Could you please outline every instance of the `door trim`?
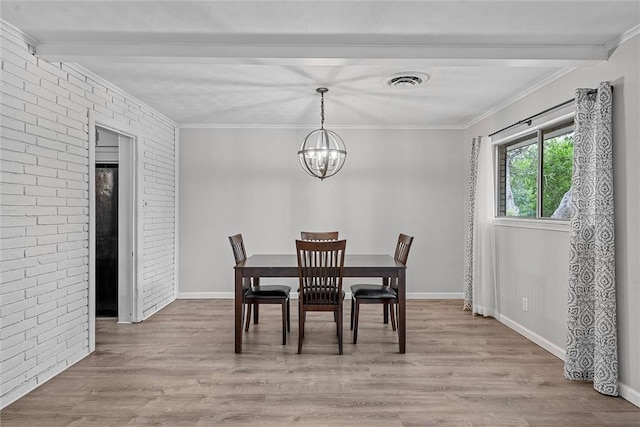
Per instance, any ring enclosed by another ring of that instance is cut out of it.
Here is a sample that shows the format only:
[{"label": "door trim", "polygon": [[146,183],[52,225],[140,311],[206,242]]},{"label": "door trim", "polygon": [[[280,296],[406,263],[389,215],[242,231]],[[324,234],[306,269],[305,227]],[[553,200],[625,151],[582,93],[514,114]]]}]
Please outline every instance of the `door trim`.
[{"label": "door trim", "polygon": [[117,133],[131,139],[132,149],[132,210],[132,268],[131,281],[132,285],[131,294],[131,323],[137,323],[143,320],[142,292],[140,288],[142,283],[142,255],[141,251],[142,231],[140,220],[142,198],[140,173],[141,151],[140,135],[141,131],[127,126],[110,118],[104,117],[91,110],[88,110],[89,126],[89,258],[89,288],[88,292],[89,334],[89,352],[95,351],[96,314],[95,307],[96,288],[95,273],[95,242],[95,228],[96,224],[95,197],[95,145],[96,127],[103,128]]}]

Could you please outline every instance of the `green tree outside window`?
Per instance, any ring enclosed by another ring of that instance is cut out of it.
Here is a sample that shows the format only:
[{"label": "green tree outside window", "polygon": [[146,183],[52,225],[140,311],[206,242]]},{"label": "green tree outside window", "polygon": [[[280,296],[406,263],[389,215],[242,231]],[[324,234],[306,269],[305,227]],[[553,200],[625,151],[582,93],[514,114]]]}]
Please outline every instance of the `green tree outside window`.
[{"label": "green tree outside window", "polygon": [[[504,184],[500,188],[504,202],[501,214],[514,217],[535,217],[549,218],[568,219],[571,206],[571,195],[573,156],[573,127],[571,123],[559,127],[522,138],[504,151],[506,171]],[[541,177],[537,178],[540,170]]]},{"label": "green tree outside window", "polygon": [[571,188],[572,182],[573,148],[573,133],[547,139],[543,142],[542,195],[543,195],[542,206],[542,217],[551,217],[559,206],[565,194]]}]

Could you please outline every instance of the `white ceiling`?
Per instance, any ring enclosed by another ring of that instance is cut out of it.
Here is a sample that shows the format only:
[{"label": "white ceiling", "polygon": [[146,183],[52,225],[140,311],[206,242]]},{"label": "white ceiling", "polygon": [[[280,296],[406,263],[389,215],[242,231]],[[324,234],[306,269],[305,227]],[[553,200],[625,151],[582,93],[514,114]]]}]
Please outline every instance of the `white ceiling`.
[{"label": "white ceiling", "polygon": [[[411,1],[397,0],[181,1],[65,1],[2,0],[1,18],[35,39],[37,54],[48,60],[77,63],[171,118],[180,125],[319,127],[319,96],[314,90],[321,85],[330,89],[326,97],[326,126],[419,127],[462,127],[535,86],[574,66],[592,66],[608,58],[609,50],[628,34],[637,34],[640,21],[640,1],[588,1],[566,0],[544,1]],[[432,77],[426,85],[411,89],[393,89],[384,85],[385,76],[404,71],[426,72]]]}]

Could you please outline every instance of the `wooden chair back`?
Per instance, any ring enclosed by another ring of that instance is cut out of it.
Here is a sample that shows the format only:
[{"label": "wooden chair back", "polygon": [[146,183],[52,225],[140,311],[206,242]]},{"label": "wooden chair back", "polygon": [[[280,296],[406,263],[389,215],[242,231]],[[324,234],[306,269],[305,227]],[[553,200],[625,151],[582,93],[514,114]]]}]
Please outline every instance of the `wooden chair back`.
[{"label": "wooden chair back", "polygon": [[338,240],[339,233],[338,231],[326,232],[319,232],[301,231],[301,239],[311,241],[331,241]]},{"label": "wooden chair back", "polygon": [[[394,256],[394,259],[406,265],[407,263],[409,252],[411,248],[412,242],[414,238],[411,236],[401,233],[399,235]],[[390,280],[390,285],[392,288],[397,290],[397,278]]]},{"label": "wooden chair back", "polygon": [[346,240],[321,242],[296,240],[297,257],[300,286],[300,303],[314,310],[322,310],[323,306],[330,310],[334,310],[336,306],[342,303],[342,286],[344,267],[344,260],[346,244]]},{"label": "wooden chair back", "polygon": [[[241,262],[246,260],[247,258],[246,252],[244,244],[242,234],[237,234],[232,236],[229,236],[229,240],[232,248],[235,261],[236,265]],[[247,290],[251,288],[251,278],[245,277],[243,280],[243,289]]]},{"label": "wooden chair back", "polygon": [[413,237],[402,233],[399,236],[395,252],[394,259],[406,265],[409,253],[413,239]]},{"label": "wooden chair back", "polygon": [[247,257],[242,235],[241,234],[237,234],[232,236],[229,236],[229,240],[232,248],[235,261],[236,264],[245,260]]}]

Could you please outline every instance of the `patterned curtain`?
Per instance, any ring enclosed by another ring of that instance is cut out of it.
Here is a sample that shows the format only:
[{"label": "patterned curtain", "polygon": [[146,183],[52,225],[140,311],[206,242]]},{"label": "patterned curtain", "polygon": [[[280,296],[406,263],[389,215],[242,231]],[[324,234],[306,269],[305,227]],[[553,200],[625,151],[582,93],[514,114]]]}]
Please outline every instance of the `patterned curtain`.
[{"label": "patterned curtain", "polygon": [[478,165],[478,159],[481,141],[481,137],[472,138],[471,147],[470,173],[469,180],[469,195],[467,211],[466,237],[465,260],[464,287],[464,297],[463,310],[468,311],[472,311],[473,303],[473,254],[475,211]]},{"label": "patterned curtain", "polygon": [[602,82],[597,89],[576,89],[576,104],[572,198],[572,214],[570,222],[570,238],[566,359],[564,371],[567,379],[593,381],[595,389],[601,393],[616,396],[618,392],[618,374],[615,275],[614,214],[611,125],[612,105],[612,91],[609,82]]}]

